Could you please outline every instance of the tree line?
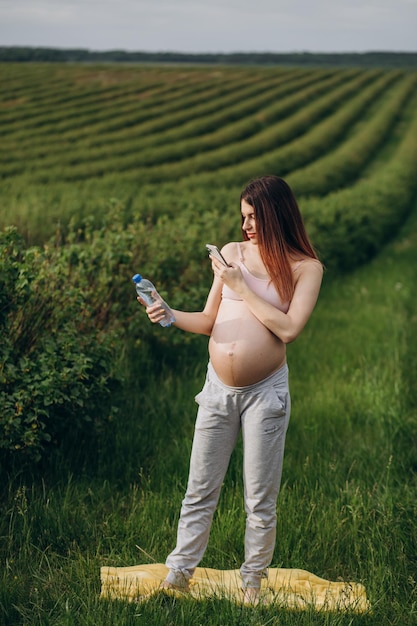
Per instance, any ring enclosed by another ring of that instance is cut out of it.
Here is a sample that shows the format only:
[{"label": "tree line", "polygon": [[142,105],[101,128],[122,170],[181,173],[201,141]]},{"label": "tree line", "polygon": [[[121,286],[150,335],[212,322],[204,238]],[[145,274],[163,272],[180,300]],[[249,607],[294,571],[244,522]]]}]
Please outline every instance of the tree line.
[{"label": "tree line", "polygon": [[96,51],[80,48],[68,49],[41,47],[17,46],[0,46],[0,62],[68,62],[72,63],[83,62],[177,63],[222,64],[319,66],[338,66],[342,67],[351,66],[374,67],[417,67],[417,52],[399,52],[373,51],[361,53],[313,53],[309,52],[277,53],[273,52],[251,53],[236,52],[230,53],[198,53],[127,51],[121,50]]}]

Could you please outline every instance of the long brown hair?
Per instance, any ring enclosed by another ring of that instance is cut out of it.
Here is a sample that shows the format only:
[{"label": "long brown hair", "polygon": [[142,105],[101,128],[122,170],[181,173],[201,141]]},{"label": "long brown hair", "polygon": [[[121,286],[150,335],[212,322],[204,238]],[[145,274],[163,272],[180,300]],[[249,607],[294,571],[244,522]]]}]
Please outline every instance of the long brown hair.
[{"label": "long brown hair", "polygon": [[[287,302],[291,300],[294,290],[293,272],[289,260],[307,256],[318,260],[318,257],[308,237],[296,199],[290,187],[282,178],[270,175],[255,179],[249,182],[241,194],[240,200],[246,201],[254,210],[258,246],[261,258],[275,287],[283,302]],[[248,240],[246,232],[242,230],[244,240]]]}]

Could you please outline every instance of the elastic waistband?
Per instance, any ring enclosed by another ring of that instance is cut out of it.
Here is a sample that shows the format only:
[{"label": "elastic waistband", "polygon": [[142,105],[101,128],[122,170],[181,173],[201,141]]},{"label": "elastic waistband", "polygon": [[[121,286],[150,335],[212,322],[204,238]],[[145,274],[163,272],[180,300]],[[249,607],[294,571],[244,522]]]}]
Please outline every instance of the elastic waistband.
[{"label": "elastic waistband", "polygon": [[288,378],[288,366],[286,362],[280,369],[258,382],[247,386],[237,387],[226,385],[217,375],[210,361],[209,360],[207,368],[208,375],[211,381],[229,391],[237,393],[244,393],[250,391],[258,390],[271,385],[272,384],[285,382]]}]

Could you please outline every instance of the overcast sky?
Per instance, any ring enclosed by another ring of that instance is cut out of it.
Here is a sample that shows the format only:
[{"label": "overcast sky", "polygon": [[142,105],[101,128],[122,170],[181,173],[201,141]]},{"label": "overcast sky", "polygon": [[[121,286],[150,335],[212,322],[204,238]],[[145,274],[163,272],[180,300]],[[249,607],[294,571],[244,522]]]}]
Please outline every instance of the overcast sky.
[{"label": "overcast sky", "polygon": [[0,0],[0,45],[38,46],[100,50],[120,49],[134,51],[221,52],[249,52],[253,51],[284,52],[303,51],[320,52],[417,51],[417,0]]}]

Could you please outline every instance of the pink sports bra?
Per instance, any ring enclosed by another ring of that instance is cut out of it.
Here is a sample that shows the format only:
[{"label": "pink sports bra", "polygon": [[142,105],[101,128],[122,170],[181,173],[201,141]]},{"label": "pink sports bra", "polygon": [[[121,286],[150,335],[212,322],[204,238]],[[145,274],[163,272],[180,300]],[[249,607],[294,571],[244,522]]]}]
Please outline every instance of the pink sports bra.
[{"label": "pink sports bra", "polygon": [[[244,264],[240,244],[238,241],[239,256],[240,260],[238,264],[242,272],[245,282],[252,291],[260,297],[278,309],[285,313],[289,310],[289,302],[283,304],[273,284],[269,278],[258,278],[251,274]],[[222,299],[241,301],[242,299],[237,293],[224,284],[222,291]]]}]

